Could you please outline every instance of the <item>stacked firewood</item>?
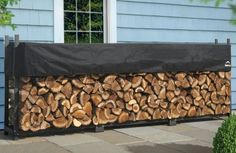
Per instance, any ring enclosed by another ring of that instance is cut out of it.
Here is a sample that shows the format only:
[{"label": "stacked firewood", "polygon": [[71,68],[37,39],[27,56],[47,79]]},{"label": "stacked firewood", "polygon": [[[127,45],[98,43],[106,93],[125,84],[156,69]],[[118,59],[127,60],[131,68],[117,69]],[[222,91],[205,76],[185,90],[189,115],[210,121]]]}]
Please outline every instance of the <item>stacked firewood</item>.
[{"label": "stacked firewood", "polygon": [[183,117],[191,117],[209,115],[220,115],[230,113],[230,72],[197,72],[195,73],[156,73],[128,74],[92,75],[64,76],[52,77],[54,76],[32,78],[26,77],[21,77],[20,102],[20,109],[21,113],[19,125],[23,131],[36,131],[54,127],[57,128],[64,128],[106,124],[113,123],[124,123],[130,121],[166,119],[171,119]]}]

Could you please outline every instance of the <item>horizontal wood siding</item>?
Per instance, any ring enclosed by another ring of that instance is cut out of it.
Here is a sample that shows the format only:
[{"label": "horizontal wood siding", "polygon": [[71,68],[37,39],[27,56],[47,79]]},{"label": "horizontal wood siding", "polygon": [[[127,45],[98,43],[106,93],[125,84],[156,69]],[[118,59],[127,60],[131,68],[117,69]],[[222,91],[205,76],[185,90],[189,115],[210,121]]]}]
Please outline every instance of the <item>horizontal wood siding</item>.
[{"label": "horizontal wood siding", "polygon": [[0,37],[4,37],[4,35],[7,35],[14,36],[14,34],[19,34],[21,40],[29,41],[52,42],[53,42],[54,38],[54,31],[53,33],[54,27],[53,22],[54,10],[53,5],[54,0],[20,0],[19,4],[12,6],[9,7],[9,10],[16,16],[13,18],[13,22],[17,27],[14,32],[13,28],[7,27],[0,27]]},{"label": "horizontal wood siding", "polygon": [[[8,9],[15,15],[13,19],[13,23],[18,27],[14,30],[11,29],[13,28],[7,27],[0,27],[0,38],[5,36],[6,35],[10,35],[8,36],[14,37],[15,33],[20,35],[20,40],[22,41],[37,42],[47,42],[49,43],[54,41],[54,16],[54,4],[54,0],[20,0],[19,4],[13,6],[9,6]],[[0,40],[0,129],[2,129],[4,124],[4,69],[4,53],[2,40]]]},{"label": "horizontal wood siding", "polygon": [[218,8],[214,7],[214,2],[207,5],[197,2],[192,2],[188,0],[117,0],[117,28],[118,42],[122,42],[126,43],[133,42],[213,42],[217,38],[221,42],[225,43],[227,38],[231,38],[232,48],[232,108],[236,109],[236,37],[236,26],[230,24],[231,15],[231,11],[228,6],[224,4]]}]

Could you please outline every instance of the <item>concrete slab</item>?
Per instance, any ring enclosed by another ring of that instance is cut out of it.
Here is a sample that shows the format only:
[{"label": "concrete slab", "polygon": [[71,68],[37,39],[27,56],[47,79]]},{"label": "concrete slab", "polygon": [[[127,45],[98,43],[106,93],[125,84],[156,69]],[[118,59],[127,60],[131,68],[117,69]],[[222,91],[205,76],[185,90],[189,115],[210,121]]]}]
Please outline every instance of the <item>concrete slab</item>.
[{"label": "concrete slab", "polygon": [[14,140],[9,140],[7,141],[11,144],[26,144],[30,143],[39,142],[45,141],[47,140],[42,137],[29,137],[27,138],[22,138]]},{"label": "concrete slab", "polygon": [[221,124],[222,124],[223,120],[215,120],[213,121],[204,121],[198,122],[184,123],[185,124],[189,126],[190,126],[202,129],[211,131],[212,132],[217,132],[218,129]]},{"label": "concrete slab", "polygon": [[5,136],[2,130],[0,133],[0,145],[3,144],[3,145],[6,144],[25,144],[29,143],[38,142],[46,141],[47,140],[42,137],[35,137],[19,138],[13,139],[13,137],[9,136]]},{"label": "concrete slab", "polygon": [[0,140],[0,145],[5,145],[10,144],[7,140]]},{"label": "concrete slab", "polygon": [[162,144],[165,146],[169,148],[171,148],[175,150],[177,150],[183,153],[200,153],[198,152],[207,153],[212,153],[212,148],[211,144],[203,142],[203,141],[198,140],[194,140],[192,141],[183,141],[174,143]]},{"label": "concrete slab", "polygon": [[4,131],[0,131],[0,145],[2,145],[11,144],[7,141],[10,140],[9,137],[5,136],[3,132]]},{"label": "concrete slab", "polygon": [[188,145],[194,145],[206,147],[213,148],[211,143],[206,142],[199,140],[193,140],[189,141],[181,141],[173,143],[167,143],[163,145],[167,145],[168,146],[169,144],[173,144]]},{"label": "concrete slab", "polygon": [[137,127],[129,128],[115,129],[115,131],[116,131],[127,134],[131,136],[146,135],[150,135],[155,134],[157,133],[157,129],[154,128],[150,126],[149,127],[145,126],[146,127]]},{"label": "concrete slab", "polygon": [[103,142],[96,142],[81,144],[70,146],[66,146],[65,148],[70,151],[74,153],[130,153],[128,152],[122,147],[111,144],[107,142],[101,141]]},{"label": "concrete slab", "polygon": [[178,124],[175,126],[161,125],[153,126],[153,128],[155,128],[166,131],[171,132],[177,133],[182,132],[184,132],[192,129],[194,127],[184,124]]},{"label": "concrete slab", "polygon": [[188,132],[180,132],[179,134],[194,138],[195,139],[202,140],[200,141],[206,142],[212,144],[213,138],[215,135],[215,133],[208,130],[206,130],[198,128],[194,128],[191,130],[186,131]]},{"label": "concrete slab", "polygon": [[165,143],[169,143],[173,142],[182,141],[193,140],[194,138],[179,134],[177,134],[173,132],[169,132],[155,128],[149,127],[138,127],[138,128],[120,129],[116,130],[118,131],[134,137],[135,137],[148,141],[155,143],[159,143],[160,144]]},{"label": "concrete slab", "polygon": [[47,142],[34,142],[36,143],[21,144],[17,144],[5,145],[1,146],[0,153],[70,153],[70,152],[54,144]]},{"label": "concrete slab", "polygon": [[97,142],[101,141],[103,141],[97,138],[84,133],[85,134],[76,134],[64,135],[60,135],[45,137],[45,139],[46,139],[50,142],[54,143],[60,146],[67,146],[80,144],[89,143]]},{"label": "concrete slab", "polygon": [[87,134],[97,138],[110,143],[113,144],[120,145],[124,144],[128,144],[140,142],[143,142],[143,140],[135,137],[130,136],[120,132],[113,130],[110,130],[106,131],[98,133],[89,133]]},{"label": "concrete slab", "polygon": [[145,142],[143,143],[139,143],[122,146],[129,152],[132,153],[183,153],[177,150],[161,144],[156,144],[149,142]]}]

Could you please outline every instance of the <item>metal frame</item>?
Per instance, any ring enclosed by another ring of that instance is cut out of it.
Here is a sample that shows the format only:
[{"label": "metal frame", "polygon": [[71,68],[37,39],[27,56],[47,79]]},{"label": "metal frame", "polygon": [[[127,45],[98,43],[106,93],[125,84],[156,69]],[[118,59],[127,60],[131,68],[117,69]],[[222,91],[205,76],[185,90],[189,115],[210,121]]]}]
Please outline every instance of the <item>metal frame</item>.
[{"label": "metal frame", "polygon": [[[96,125],[83,126],[78,128],[76,127],[70,127],[66,129],[50,128],[45,130],[33,132],[31,131],[24,131],[20,130],[19,123],[20,110],[19,109],[19,89],[21,85],[19,77],[15,77],[14,75],[14,71],[15,63],[13,63],[12,68],[13,71],[12,76],[8,76],[5,72],[5,115],[4,134],[12,136],[14,138],[18,137],[37,136],[45,136],[55,134],[64,134],[71,133],[88,131],[92,131],[101,132],[108,128],[120,128],[124,127],[143,126],[152,125],[167,124],[171,126],[175,125],[178,123],[186,122],[191,121],[199,121],[206,120],[219,119],[219,117],[230,115],[232,113],[221,115],[208,115],[204,116],[188,117],[182,117],[175,119],[161,119],[157,120],[135,121],[129,121],[125,123],[119,124],[121,123],[113,123],[102,125],[94,126]],[[14,85],[14,93],[13,112],[15,116],[12,124],[9,123],[9,118],[10,114],[9,109],[9,81],[13,81]],[[19,45],[20,41],[19,40],[19,35],[16,35],[15,38],[14,44],[14,48],[15,48]],[[5,36],[5,48],[9,47],[10,42],[9,40],[9,36]],[[91,113],[95,114],[95,107],[93,103],[92,108],[93,106],[93,112]],[[228,46],[230,44],[230,40],[228,39],[227,38],[227,42]],[[13,50],[13,58],[15,58],[15,50]],[[218,40],[216,38],[215,40],[215,44],[218,44]],[[232,111],[232,107],[231,106],[230,111]],[[7,49],[5,49],[6,53]]]}]

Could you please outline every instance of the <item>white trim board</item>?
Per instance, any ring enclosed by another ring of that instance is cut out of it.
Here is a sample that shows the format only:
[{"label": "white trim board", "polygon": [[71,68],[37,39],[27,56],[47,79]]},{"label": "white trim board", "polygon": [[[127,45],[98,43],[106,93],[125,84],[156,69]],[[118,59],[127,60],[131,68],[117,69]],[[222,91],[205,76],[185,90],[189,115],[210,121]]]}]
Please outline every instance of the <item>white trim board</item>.
[{"label": "white trim board", "polygon": [[[116,2],[118,0],[104,0],[104,6],[106,9],[104,12],[106,18],[104,18],[104,24],[106,24],[104,27],[104,42],[109,43],[116,43],[117,41],[117,8]],[[54,0],[54,43],[64,43],[64,0]]]},{"label": "white trim board", "polygon": [[64,0],[54,0],[54,43],[64,43]]},{"label": "white trim board", "polygon": [[107,0],[106,6],[107,6],[106,10],[107,20],[106,25],[107,23],[107,30],[106,28],[107,36],[107,42],[110,43],[117,43],[117,0]]}]

